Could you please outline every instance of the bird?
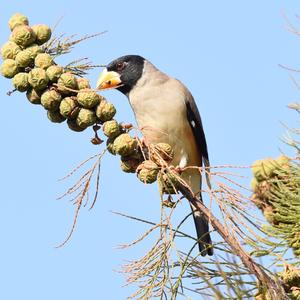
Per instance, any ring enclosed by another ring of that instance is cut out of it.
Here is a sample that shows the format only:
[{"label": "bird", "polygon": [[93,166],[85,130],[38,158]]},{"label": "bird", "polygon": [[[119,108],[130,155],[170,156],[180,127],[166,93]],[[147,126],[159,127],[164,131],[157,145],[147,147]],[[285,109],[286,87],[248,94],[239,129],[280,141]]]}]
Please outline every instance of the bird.
[{"label": "bird", "polygon": [[[204,166],[208,168],[210,165],[206,140],[200,115],[194,99],[191,93],[188,89],[181,81],[169,76],[161,71],[148,60],[138,55],[126,55],[113,60],[107,64],[98,79],[96,89],[99,90],[116,89],[125,95],[128,99],[132,109],[139,128],[146,143],[167,143],[171,145],[174,151],[174,157],[171,164],[182,169],[188,166]],[[190,204],[196,229],[199,250],[202,256],[209,255],[213,255],[213,249],[210,235],[208,222],[192,203]],[[199,196],[200,201],[202,201],[201,192],[202,176],[198,169],[191,168],[183,171],[180,176],[184,180],[189,184],[193,193]],[[207,178],[208,185],[210,185],[208,175]]]}]

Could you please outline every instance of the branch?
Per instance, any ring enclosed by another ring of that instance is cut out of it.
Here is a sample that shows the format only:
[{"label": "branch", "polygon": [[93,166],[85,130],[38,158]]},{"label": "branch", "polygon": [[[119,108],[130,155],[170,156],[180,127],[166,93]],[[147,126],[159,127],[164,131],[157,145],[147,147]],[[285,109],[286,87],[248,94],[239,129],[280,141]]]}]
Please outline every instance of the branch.
[{"label": "branch", "polygon": [[244,265],[255,275],[262,284],[269,288],[269,292],[272,298],[272,299],[276,299],[289,300],[290,299],[285,293],[282,288],[282,283],[271,278],[243,249],[239,242],[234,236],[229,234],[224,227],[205,205],[201,202],[199,198],[195,196],[191,190],[180,182],[178,188],[178,189],[187,200],[189,201],[202,213],[206,220],[210,222],[212,226],[222,237],[228,244],[234,252],[235,254],[239,256]]}]

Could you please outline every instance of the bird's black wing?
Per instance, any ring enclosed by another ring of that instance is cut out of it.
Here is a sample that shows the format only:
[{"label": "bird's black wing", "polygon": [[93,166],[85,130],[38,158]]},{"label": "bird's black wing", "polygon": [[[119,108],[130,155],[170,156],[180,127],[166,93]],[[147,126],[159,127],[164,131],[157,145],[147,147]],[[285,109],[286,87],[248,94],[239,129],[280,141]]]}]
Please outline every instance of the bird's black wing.
[{"label": "bird's black wing", "polygon": [[202,156],[204,165],[207,168],[205,173],[206,175],[207,186],[211,187],[209,178],[208,174],[210,165],[206,139],[200,115],[194,99],[192,95],[190,94],[189,94],[185,101],[186,105],[187,115],[188,120],[193,132],[197,145],[198,149]]}]

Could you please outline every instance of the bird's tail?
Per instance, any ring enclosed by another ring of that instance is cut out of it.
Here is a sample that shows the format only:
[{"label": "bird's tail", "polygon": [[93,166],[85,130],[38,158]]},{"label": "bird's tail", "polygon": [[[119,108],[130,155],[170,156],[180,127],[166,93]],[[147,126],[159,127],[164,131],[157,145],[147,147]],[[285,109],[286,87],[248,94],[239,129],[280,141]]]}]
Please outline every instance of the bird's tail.
[{"label": "bird's tail", "polygon": [[[209,227],[208,222],[200,211],[190,202],[190,205],[192,210],[197,236],[199,248],[202,256],[209,255],[213,255],[213,250],[211,238],[209,232]],[[197,171],[191,169],[183,172],[182,177],[189,185],[195,195],[199,194],[199,201],[202,201],[201,193],[200,189],[201,183],[201,174]]]},{"label": "bird's tail", "polygon": [[209,232],[209,228],[208,223],[200,211],[198,211],[196,207],[191,203],[190,204],[193,213],[193,217],[196,229],[198,242],[199,250],[202,256],[204,256],[207,254],[211,256],[212,254],[213,256],[213,251],[211,238]]}]

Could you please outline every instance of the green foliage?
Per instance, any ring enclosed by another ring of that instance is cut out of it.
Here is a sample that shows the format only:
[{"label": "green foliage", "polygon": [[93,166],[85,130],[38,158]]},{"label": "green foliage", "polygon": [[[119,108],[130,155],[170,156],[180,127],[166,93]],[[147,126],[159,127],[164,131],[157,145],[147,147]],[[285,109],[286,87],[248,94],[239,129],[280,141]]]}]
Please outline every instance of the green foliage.
[{"label": "green foliage", "polygon": [[254,163],[253,172],[257,184],[253,186],[253,201],[263,213],[270,225],[265,225],[264,230],[268,235],[277,239],[280,238],[286,242],[288,247],[292,248],[295,255],[300,259],[300,169],[299,158],[290,159],[285,156],[280,156],[277,160],[267,159]]}]

